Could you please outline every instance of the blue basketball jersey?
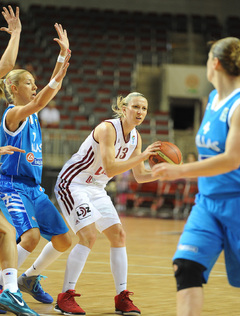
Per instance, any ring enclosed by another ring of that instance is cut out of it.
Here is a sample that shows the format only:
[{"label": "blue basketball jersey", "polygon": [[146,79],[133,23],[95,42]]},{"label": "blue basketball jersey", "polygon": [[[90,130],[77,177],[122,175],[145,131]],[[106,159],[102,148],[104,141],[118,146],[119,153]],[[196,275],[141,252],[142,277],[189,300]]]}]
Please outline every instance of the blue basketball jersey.
[{"label": "blue basketball jersey", "polygon": [[[216,90],[214,90],[210,93],[208,102],[202,122],[196,137],[196,143],[199,155],[199,160],[205,159],[223,153],[225,150],[225,144],[229,129],[231,117],[236,107],[240,105],[240,89],[236,89],[233,93],[215,107],[213,106],[216,104],[218,96]],[[240,196],[240,168],[239,168],[230,172],[215,176],[207,177],[199,177],[198,184],[199,192],[204,195],[212,198],[217,197],[222,197],[220,198],[235,196]]]},{"label": "blue basketball jersey", "polygon": [[1,156],[1,162],[0,173],[7,176],[12,176],[25,177],[32,180],[37,184],[41,184],[42,170],[42,141],[41,130],[37,115],[35,114],[28,117],[19,127],[15,132],[12,132],[7,129],[5,121],[7,113],[14,105],[10,104],[3,114],[0,130],[0,146],[4,146],[11,145],[25,150],[27,152],[23,153],[16,152],[11,155],[5,155]]}]

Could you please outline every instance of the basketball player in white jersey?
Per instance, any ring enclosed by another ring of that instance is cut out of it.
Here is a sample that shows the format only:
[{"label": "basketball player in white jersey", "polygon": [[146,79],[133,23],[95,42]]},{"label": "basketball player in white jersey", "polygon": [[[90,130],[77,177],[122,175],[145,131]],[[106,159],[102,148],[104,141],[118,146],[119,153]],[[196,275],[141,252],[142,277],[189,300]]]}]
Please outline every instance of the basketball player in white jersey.
[{"label": "basketball player in white jersey", "polygon": [[96,230],[103,232],[110,242],[110,263],[116,289],[115,308],[116,313],[124,315],[139,315],[140,311],[128,296],[134,293],[127,291],[127,270],[128,266],[125,242],[125,234],[116,210],[110,198],[104,188],[111,178],[132,168],[135,179],[139,182],[148,182],[156,180],[152,176],[151,171],[145,168],[144,162],[152,154],[159,150],[162,142],[156,142],[149,146],[145,151],[141,153],[142,143],[141,136],[135,127],[141,124],[146,116],[148,108],[148,102],[142,94],[134,92],[125,97],[118,97],[117,104],[113,108],[117,118],[104,121],[95,128],[82,144],[77,152],[64,165],[58,177],[55,189],[56,196],[64,216],[72,229],[79,238],[79,242],[72,250],[68,258],[63,288],[57,299],[55,310],[73,315],[85,315],[85,311],[75,302],[74,296],[81,296],[75,293],[75,285],[82,271],[96,238]]}]

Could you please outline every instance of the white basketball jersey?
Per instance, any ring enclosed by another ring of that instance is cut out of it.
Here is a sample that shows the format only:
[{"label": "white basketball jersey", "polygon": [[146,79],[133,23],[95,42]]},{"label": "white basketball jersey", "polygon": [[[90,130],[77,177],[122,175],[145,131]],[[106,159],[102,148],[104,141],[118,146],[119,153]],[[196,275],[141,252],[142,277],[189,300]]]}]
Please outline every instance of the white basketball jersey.
[{"label": "white basketball jersey", "polygon": [[[104,170],[100,152],[100,147],[98,142],[94,138],[94,129],[80,147],[77,153],[76,153],[66,162],[61,171],[58,177],[58,179],[62,184],[67,182],[68,186],[71,183],[75,183],[91,185],[95,185],[105,187],[108,182],[111,178],[106,175]],[[130,132],[130,137],[127,142],[124,137],[122,124],[120,119],[112,119],[106,121],[110,123],[114,126],[116,132],[115,151],[115,159],[118,161],[123,161],[128,160],[136,148],[138,141],[138,136],[137,132],[135,128]]]}]

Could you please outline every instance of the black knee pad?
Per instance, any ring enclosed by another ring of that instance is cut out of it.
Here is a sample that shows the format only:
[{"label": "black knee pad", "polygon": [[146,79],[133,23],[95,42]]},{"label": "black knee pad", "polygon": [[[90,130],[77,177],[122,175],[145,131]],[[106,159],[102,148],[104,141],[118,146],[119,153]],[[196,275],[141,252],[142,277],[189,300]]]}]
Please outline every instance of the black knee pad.
[{"label": "black knee pad", "polygon": [[190,260],[184,259],[175,259],[173,263],[173,264],[177,266],[177,270],[175,272],[175,276],[177,284],[177,291],[188,288],[195,287],[202,287],[202,283],[204,282],[202,274],[205,269],[206,271],[206,268],[202,265],[196,262]]}]

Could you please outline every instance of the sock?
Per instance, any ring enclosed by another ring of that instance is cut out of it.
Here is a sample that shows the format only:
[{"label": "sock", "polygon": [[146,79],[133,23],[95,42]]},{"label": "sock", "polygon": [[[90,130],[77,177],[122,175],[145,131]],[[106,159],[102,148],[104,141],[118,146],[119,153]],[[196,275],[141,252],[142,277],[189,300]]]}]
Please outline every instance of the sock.
[{"label": "sock", "polygon": [[48,242],[45,246],[40,254],[31,267],[25,272],[26,276],[29,276],[38,275],[47,267],[57,259],[63,252],[60,252],[55,249],[52,244],[52,242]]},{"label": "sock", "polygon": [[21,267],[21,266],[29,255],[30,255],[30,252],[26,250],[19,244],[17,245],[18,255],[18,268]]},{"label": "sock", "polygon": [[17,269],[11,268],[7,268],[2,271],[3,282],[4,282],[3,288],[4,290],[8,289],[9,291],[14,293],[17,292],[18,288],[17,279]]},{"label": "sock", "polygon": [[[18,257],[18,268],[20,267],[29,255],[30,253],[21,246],[20,245],[20,244],[17,245]],[[2,287],[4,283],[3,278],[2,271],[0,271],[0,285],[2,285]]]},{"label": "sock", "polygon": [[116,290],[117,295],[127,288],[127,279],[128,261],[127,256],[126,247],[121,247],[119,248],[110,248],[110,261],[111,269],[113,276],[115,284]]},{"label": "sock", "polygon": [[71,250],[71,251],[68,257],[67,262],[65,274],[64,278],[64,282],[62,292],[66,292],[68,290],[74,290],[78,279],[83,269],[91,249],[85,246],[78,244]]}]

